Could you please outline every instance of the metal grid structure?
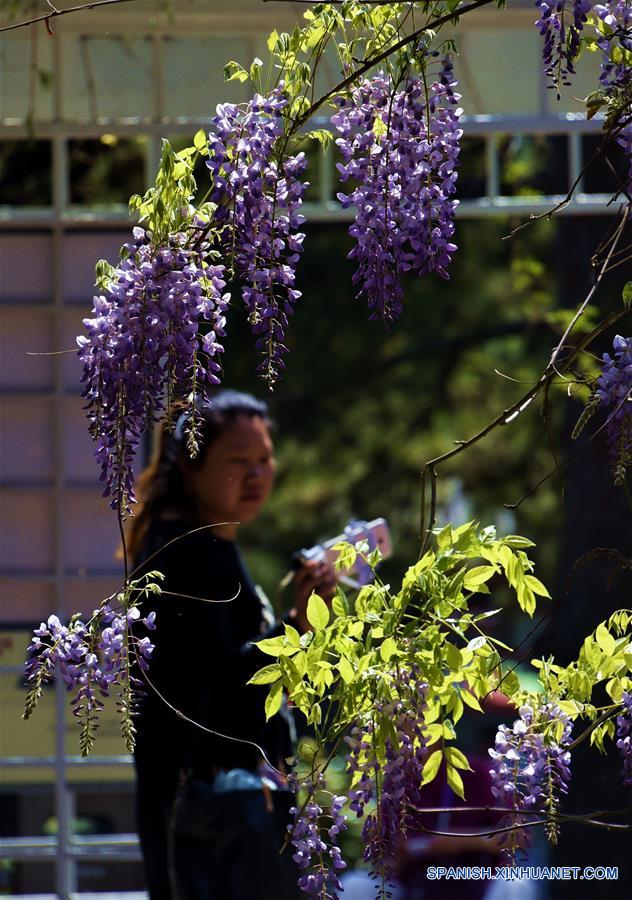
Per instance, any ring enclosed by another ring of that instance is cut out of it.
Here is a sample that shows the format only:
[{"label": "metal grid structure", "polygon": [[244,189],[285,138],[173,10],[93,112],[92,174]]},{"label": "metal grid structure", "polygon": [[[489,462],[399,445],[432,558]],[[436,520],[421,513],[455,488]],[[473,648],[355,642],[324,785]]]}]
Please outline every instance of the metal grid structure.
[{"label": "metal grid structure", "polygon": [[[150,184],[158,164],[161,135],[192,134],[207,123],[203,116],[170,116],[165,108],[166,29],[157,28],[145,36],[150,46],[151,90],[148,113],[145,117],[93,118],[88,121],[69,121],[64,111],[63,92],[66,75],[61,41],[51,41],[52,87],[50,115],[35,124],[5,117],[0,124],[0,141],[28,140],[35,134],[39,140],[50,141],[52,152],[52,202],[49,208],[0,208],[0,233],[28,239],[43,232],[50,241],[50,292],[45,304],[50,317],[50,346],[65,347],[67,310],[63,264],[70,235],[120,230],[122,239],[131,222],[124,209],[78,209],[70,204],[68,143],[76,139],[100,139],[113,134],[120,138],[146,135],[144,183]],[[564,137],[567,148],[568,189],[580,178],[573,200],[560,212],[565,215],[607,213],[610,195],[585,193],[581,182],[583,137],[599,133],[602,124],[597,117],[588,122],[580,112],[551,113],[548,106],[550,96],[540,76],[536,114],[519,112],[483,113],[463,117],[464,136],[485,139],[485,193],[460,203],[458,217],[540,214],[560,204],[565,195],[529,197],[504,196],[501,191],[500,135],[513,134]],[[42,756],[13,756],[0,759],[0,767],[23,771],[31,767],[47,767],[54,778],[58,832],[56,837],[15,837],[0,841],[0,858],[33,862],[56,860],[56,894],[63,898],[78,896],[77,864],[83,860],[138,860],[138,843],[133,833],[78,837],[72,833],[76,790],[72,775],[80,768],[108,766],[128,770],[130,759],[125,754],[81,760],[67,752],[64,724],[65,690],[59,683],[54,691],[57,723],[53,753]],[[68,390],[63,356],[52,356],[52,386],[47,395],[53,404],[52,479],[46,488],[50,495],[54,536],[51,571],[35,576],[52,586],[57,610],[64,611],[68,574],[64,537],[65,496],[69,486],[65,474],[65,429],[62,413]],[[309,222],[334,223],[349,220],[351,212],[342,210],[335,199],[335,160],[331,151],[320,159],[319,196],[306,204],[305,211]],[[2,391],[3,399],[35,397],[36,391],[12,387]],[[42,491],[38,481],[20,481],[19,490]],[[9,317],[15,307],[14,298],[5,292],[2,302]],[[33,578],[33,574],[22,570],[9,571],[12,579]],[[243,38],[246,49],[252,56],[253,39],[251,34]],[[16,675],[18,668],[3,666],[0,675]],[[2,485],[10,492],[16,485],[10,480]],[[115,569],[92,575],[116,576]],[[94,483],[78,485],[94,493]],[[36,315],[39,308],[26,306]]]}]

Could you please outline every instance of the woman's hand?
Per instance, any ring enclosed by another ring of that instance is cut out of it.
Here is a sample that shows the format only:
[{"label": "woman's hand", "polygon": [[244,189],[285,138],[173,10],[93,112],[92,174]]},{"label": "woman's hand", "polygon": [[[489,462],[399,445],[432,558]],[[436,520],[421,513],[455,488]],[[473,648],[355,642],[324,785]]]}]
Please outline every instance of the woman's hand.
[{"label": "woman's hand", "polygon": [[335,593],[337,581],[333,567],[325,561],[307,561],[298,569],[293,578],[295,597],[295,604],[292,614],[300,631],[305,632],[312,629],[306,614],[308,601],[312,593],[317,593],[329,606]]}]

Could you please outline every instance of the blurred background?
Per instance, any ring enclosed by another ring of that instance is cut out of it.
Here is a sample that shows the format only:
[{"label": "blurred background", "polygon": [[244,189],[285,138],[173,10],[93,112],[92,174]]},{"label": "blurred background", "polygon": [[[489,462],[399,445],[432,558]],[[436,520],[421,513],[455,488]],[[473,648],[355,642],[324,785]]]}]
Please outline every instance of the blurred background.
[{"label": "blurred background", "polygon": [[[50,687],[32,721],[20,721],[24,695],[21,670],[31,628],[52,612],[88,611],[121,583],[116,519],[101,496],[80,396],[80,367],[73,348],[92,303],[96,260],[115,262],[131,228],[126,199],[152,184],[163,137],[184,148],[222,100],[246,100],[248,86],[223,82],[223,64],[265,55],[265,38],[273,28],[289,30],[299,21],[305,4],[231,0],[137,1],[57,18],[49,37],[43,24],[0,34],[0,395],[1,408],[0,807],[0,894],[74,894],[143,890],[133,823],[133,774],[112,713],[104,717],[94,758],[81,762],[63,688]],[[456,69],[465,116],[455,257],[450,280],[407,281],[405,313],[390,330],[370,321],[351,283],[349,219],[336,202],[335,152],[306,146],[310,158],[305,251],[297,273],[303,295],[291,325],[287,374],[270,397],[279,466],[277,485],[263,516],[242,535],[249,568],[280,611],[285,601],[277,588],[293,551],[340,533],[349,518],[389,518],[395,554],[385,567],[385,579],[396,585],[419,549],[420,470],[425,462],[475,433],[537,380],[573,311],[591,286],[591,256],[615,219],[609,201],[623,162],[616,154],[582,176],[573,202],[552,220],[544,217],[507,239],[531,215],[544,213],[562,199],[595,149],[602,122],[584,120],[581,100],[596,87],[597,59],[582,57],[573,85],[558,102],[541,77],[540,44],[531,3],[510,0],[507,11],[481,10],[461,21]],[[569,585],[572,564],[597,547],[630,552],[630,512],[611,483],[603,434],[571,446],[570,433],[588,393],[561,379],[544,410],[541,401],[439,470],[439,522],[473,520],[534,539],[538,575],[552,590],[551,614],[531,636],[532,624],[507,609],[498,628],[512,645],[526,639],[519,657],[553,653],[566,662],[577,653],[582,637],[614,609],[629,602],[630,586],[606,555],[589,559]],[[223,383],[265,396],[255,376],[253,341],[237,304],[230,313]],[[621,865],[624,845],[605,831],[567,830],[554,859],[562,864]],[[622,805],[616,765],[599,769],[579,758],[575,765],[575,809]],[[584,319],[589,324],[620,304],[625,265],[610,274]],[[1,7],[0,26],[45,13],[47,3],[10,0]],[[582,372],[597,373],[597,357],[612,344],[609,333],[582,363]],[[332,83],[337,73],[324,62],[321,83]],[[556,460],[569,462],[556,474]]]}]

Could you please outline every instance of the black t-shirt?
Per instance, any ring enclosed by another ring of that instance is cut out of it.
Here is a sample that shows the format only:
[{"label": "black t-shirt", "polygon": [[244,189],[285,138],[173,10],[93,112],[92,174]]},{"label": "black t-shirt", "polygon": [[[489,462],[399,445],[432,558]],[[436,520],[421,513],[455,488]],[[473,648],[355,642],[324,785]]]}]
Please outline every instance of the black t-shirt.
[{"label": "black t-shirt", "polygon": [[283,625],[275,622],[272,607],[257,593],[235,543],[214,537],[212,528],[187,533],[197,526],[182,521],[164,520],[151,526],[139,558],[143,573],[154,569],[163,573],[162,594],[150,596],[141,606],[144,616],[153,609],[156,613],[156,630],[149,634],[155,646],[147,675],[163,699],[148,685],[136,719],[137,737],[136,764],[158,769],[165,790],[173,791],[181,766],[191,766],[199,777],[210,777],[215,767],[255,769],[262,756],[254,746],[208,734],[182,718],[163,701],[212,730],[262,746],[275,767],[292,752],[288,711],[266,723],[264,709],[267,688],[245,684],[254,672],[272,660],[259,651],[252,641],[282,633]]}]

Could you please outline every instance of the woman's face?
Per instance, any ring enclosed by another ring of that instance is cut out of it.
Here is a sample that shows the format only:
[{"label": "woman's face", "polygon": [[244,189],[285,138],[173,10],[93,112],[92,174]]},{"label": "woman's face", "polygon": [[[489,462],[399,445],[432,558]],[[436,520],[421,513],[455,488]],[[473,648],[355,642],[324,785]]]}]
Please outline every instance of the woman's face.
[{"label": "woman's face", "polygon": [[274,450],[268,427],[260,416],[240,415],[215,438],[206,451],[201,465],[194,469],[187,469],[185,476],[195,501],[201,521],[205,524],[228,523],[238,523],[219,527],[215,533],[219,536],[231,539],[235,537],[238,525],[253,520],[268,497],[273,483],[275,468]]}]

